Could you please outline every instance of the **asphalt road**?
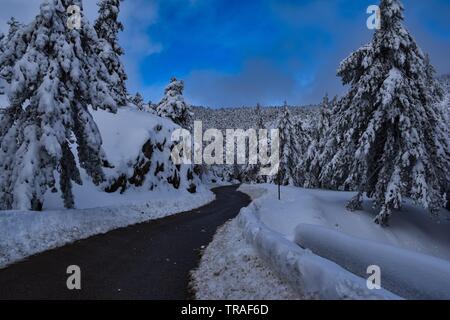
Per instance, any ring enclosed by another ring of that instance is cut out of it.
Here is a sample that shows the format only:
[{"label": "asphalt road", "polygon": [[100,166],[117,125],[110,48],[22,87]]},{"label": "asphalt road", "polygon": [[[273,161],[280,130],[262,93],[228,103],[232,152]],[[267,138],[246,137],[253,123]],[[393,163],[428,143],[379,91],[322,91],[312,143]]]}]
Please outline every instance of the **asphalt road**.
[{"label": "asphalt road", "polygon": [[[67,246],[37,255],[0,271],[0,299],[139,299],[163,300],[172,299],[182,300],[191,298],[188,291],[189,272],[198,266],[200,249],[210,242],[218,227],[237,215],[241,208],[246,206],[251,202],[248,196],[236,191],[236,187],[223,187],[213,190],[218,197],[215,201],[199,209],[169,217],[113,231],[106,234],[92,237]],[[68,290],[66,283],[69,276],[66,272],[69,265],[78,265],[81,270],[81,290]]]}]

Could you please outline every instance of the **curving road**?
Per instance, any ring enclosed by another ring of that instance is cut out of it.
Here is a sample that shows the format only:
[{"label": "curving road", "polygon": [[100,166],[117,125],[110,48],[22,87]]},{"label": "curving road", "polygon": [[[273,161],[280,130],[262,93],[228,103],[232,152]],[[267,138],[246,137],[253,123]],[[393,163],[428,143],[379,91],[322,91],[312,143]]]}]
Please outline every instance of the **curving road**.
[{"label": "curving road", "polygon": [[[237,186],[214,188],[217,197],[215,201],[198,209],[162,219],[113,231],[106,234],[89,238],[64,247],[37,255],[0,271],[0,299],[144,299],[159,300],[174,299],[181,300],[189,298],[188,286],[190,270],[194,269],[199,263],[201,248],[210,242],[218,227],[237,215],[241,208],[251,203],[249,197],[236,191]],[[68,276],[65,271],[69,265],[78,265],[81,269],[81,291],[68,291],[66,284]]]}]

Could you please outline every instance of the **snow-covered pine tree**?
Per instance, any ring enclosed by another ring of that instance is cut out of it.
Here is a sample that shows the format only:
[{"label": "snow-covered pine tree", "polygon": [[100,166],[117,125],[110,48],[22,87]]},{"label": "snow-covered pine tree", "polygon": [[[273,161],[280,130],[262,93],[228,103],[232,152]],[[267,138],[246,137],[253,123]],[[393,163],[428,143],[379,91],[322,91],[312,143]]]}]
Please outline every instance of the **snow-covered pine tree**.
[{"label": "snow-covered pine tree", "polygon": [[134,97],[133,96],[132,102],[136,105],[139,110],[143,110],[144,108],[144,100],[142,96],[138,91]]},{"label": "snow-covered pine tree", "polygon": [[5,44],[4,45],[5,35],[2,33],[0,33],[0,55],[4,52],[4,48]]},{"label": "snow-covered pine tree", "polygon": [[[0,56],[2,55],[5,50],[5,35],[2,33],[0,33]],[[5,91],[4,87],[3,78],[2,80],[0,76],[0,95],[4,95],[5,94],[4,89]]]},{"label": "snow-covered pine tree", "polygon": [[258,103],[256,107],[255,115],[256,117],[256,128],[254,128],[258,130],[260,129],[264,129],[265,127],[263,117],[263,113],[261,105]]},{"label": "snow-covered pine tree", "polygon": [[120,5],[123,0],[100,0],[98,3],[98,17],[94,26],[100,39],[102,44],[101,48],[102,50],[100,55],[104,63],[108,70],[112,85],[110,89],[115,95],[115,98],[119,105],[125,105],[127,100],[127,93],[126,84],[127,76],[123,65],[121,61],[121,57],[124,53],[124,52],[119,43],[118,37],[120,32],[124,29],[123,25],[118,19],[120,11]]},{"label": "snow-covered pine tree", "polygon": [[5,51],[0,57],[0,65],[2,75],[9,84],[9,98],[11,105],[0,121],[0,208],[5,209],[25,209],[40,210],[43,205],[44,195],[48,190],[57,191],[56,186],[57,181],[66,207],[73,207],[72,181],[81,184],[80,174],[76,159],[71,148],[71,142],[76,140],[78,163],[93,180],[96,185],[104,181],[102,166],[107,164],[102,147],[102,139],[98,129],[88,109],[89,104],[95,109],[99,108],[115,112],[117,105],[109,89],[110,85],[108,72],[98,55],[100,42],[94,29],[83,16],[80,30],[67,28],[68,15],[67,10],[70,5],[77,5],[82,8],[81,0],[55,0],[42,2],[40,12],[31,24],[21,27],[8,43]]},{"label": "snow-covered pine tree", "polygon": [[285,103],[282,113],[278,122],[280,145],[280,170],[278,179],[281,179],[281,185],[292,185],[297,184],[297,168],[299,156],[298,143],[297,139],[298,137],[294,124],[292,122],[292,116],[288,108],[287,103]]},{"label": "snow-covered pine tree", "polygon": [[[261,167],[259,163],[257,164],[252,164],[247,163],[247,164],[242,166],[242,178],[244,182],[253,183],[264,183],[267,181],[267,177],[260,175],[260,171]],[[254,121],[254,126],[251,127],[256,131],[257,135],[259,135],[259,129],[265,129],[265,126],[263,122],[262,113],[262,106],[258,103],[255,108]],[[245,158],[249,159],[248,153]],[[256,147],[259,153],[259,146]],[[247,149],[247,153],[250,151]]]},{"label": "snow-covered pine tree", "polygon": [[165,91],[165,95],[161,101],[157,106],[157,112],[159,116],[164,117],[170,118],[174,122],[182,127],[186,129],[191,130],[192,122],[192,117],[191,106],[185,102],[183,95],[184,85],[183,81],[180,81],[175,78],[172,78],[170,84],[166,87]]},{"label": "snow-covered pine tree", "polygon": [[430,91],[431,94],[438,99],[443,99],[445,96],[445,91],[443,87],[440,82],[436,80],[436,71],[434,67],[431,62],[431,60],[428,54],[425,54],[424,65],[425,63],[425,69],[426,79],[428,80],[428,84]]},{"label": "snow-covered pine tree", "polygon": [[11,76],[13,64],[14,64],[18,56],[22,55],[26,47],[24,41],[21,37],[23,27],[15,18],[11,17],[7,24],[9,25],[9,29],[8,33],[4,38],[1,44],[1,49],[0,53],[2,58],[0,66],[0,77],[5,79]]},{"label": "snow-covered pine tree", "polygon": [[320,107],[316,124],[311,133],[311,141],[302,155],[301,160],[298,167],[300,184],[307,188],[317,188],[321,187],[319,178],[322,167],[321,155],[325,145],[327,133],[330,127],[330,120],[332,108],[336,103],[336,97],[330,102],[327,94],[325,96]]},{"label": "snow-covered pine tree", "polygon": [[302,186],[304,182],[303,176],[298,175],[302,173],[298,170],[299,164],[300,166],[301,161],[307,153],[312,140],[311,135],[312,137],[312,128],[310,123],[310,119],[305,117],[298,117],[294,119],[295,123],[294,124],[296,135],[296,140],[298,153],[297,174],[298,176],[297,183],[298,186]]},{"label": "snow-covered pine tree", "polygon": [[329,158],[321,177],[324,184],[345,189],[355,189],[360,192],[349,204],[350,209],[360,208],[363,193],[374,200],[374,204],[381,209],[374,222],[386,225],[393,209],[400,209],[404,197],[408,197],[434,213],[443,206],[443,190],[448,190],[450,161],[448,125],[443,120],[442,110],[436,104],[440,97],[436,96],[436,83],[427,70],[426,58],[412,37],[402,24],[404,7],[399,0],[382,0],[380,5],[382,29],[376,31],[372,41],[355,52],[342,62],[338,74],[343,80],[344,84],[350,84],[350,90],[335,109],[326,152]]},{"label": "snow-covered pine tree", "polygon": [[7,38],[8,41],[12,39],[16,33],[22,26],[22,25],[18,20],[13,17],[11,17],[8,21],[7,23],[9,27]]}]

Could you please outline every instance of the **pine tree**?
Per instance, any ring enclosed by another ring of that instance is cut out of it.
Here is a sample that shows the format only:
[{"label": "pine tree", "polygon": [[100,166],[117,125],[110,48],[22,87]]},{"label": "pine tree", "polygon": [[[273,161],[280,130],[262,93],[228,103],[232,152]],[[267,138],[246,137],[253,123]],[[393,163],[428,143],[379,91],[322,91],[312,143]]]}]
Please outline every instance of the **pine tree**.
[{"label": "pine tree", "polygon": [[136,105],[139,110],[143,110],[144,108],[144,100],[142,96],[138,91],[134,97],[133,96],[132,102]]},{"label": "pine tree", "polygon": [[11,78],[12,74],[13,67],[16,60],[23,54],[26,49],[26,45],[22,36],[22,31],[24,26],[19,23],[15,18],[11,17],[7,23],[9,26],[9,30],[7,35],[6,35],[1,43],[0,54],[0,78],[5,78],[3,79]]},{"label": "pine tree", "polygon": [[317,188],[321,187],[319,179],[323,164],[322,162],[321,155],[325,146],[327,134],[330,127],[330,120],[332,108],[336,103],[337,98],[336,97],[330,102],[327,94],[324,98],[319,110],[319,116],[318,114],[317,124],[313,129],[310,145],[306,147],[299,165],[299,176],[301,183],[301,185],[307,188]]},{"label": "pine tree", "polygon": [[115,112],[117,104],[109,90],[110,84],[107,70],[97,53],[99,49],[99,40],[95,31],[82,16],[81,30],[70,29],[65,25],[68,20],[67,9],[70,5],[77,5],[82,8],[81,0],[56,0],[44,2],[40,8],[40,12],[31,24],[20,28],[8,43],[6,51],[0,57],[0,67],[3,76],[9,85],[9,98],[11,105],[0,121],[0,205],[2,209],[42,210],[44,194],[49,189],[56,193],[56,183],[58,182],[66,208],[73,207],[72,182],[82,184],[76,159],[71,147],[71,141],[76,140],[78,163],[97,185],[104,181],[102,166],[107,164],[102,147],[102,137],[87,107],[99,108]]},{"label": "pine tree", "polygon": [[262,109],[260,104],[258,103],[256,107],[256,112],[255,110],[256,118],[256,128],[254,128],[258,130],[260,129],[264,129],[265,127],[263,118],[263,114]]},{"label": "pine tree", "polygon": [[[1,56],[5,50],[5,35],[2,33],[0,33],[0,58]],[[4,90],[4,84],[2,79],[0,77],[0,95],[4,95],[5,94]]]},{"label": "pine tree", "polygon": [[281,185],[293,185],[297,183],[297,171],[296,171],[299,154],[298,145],[297,141],[298,137],[294,124],[292,122],[292,116],[288,108],[287,103],[285,103],[281,116],[278,122],[279,135],[280,141],[280,169],[279,177]]},{"label": "pine tree", "polygon": [[431,60],[428,54],[425,54],[424,62],[425,66],[425,73],[427,81],[428,88],[430,89],[430,94],[438,99],[444,97],[445,93],[443,88],[439,81],[436,81],[436,71],[433,65],[431,64]]},{"label": "pine tree", "polygon": [[5,44],[4,43],[5,39],[5,35],[2,33],[0,33],[0,56],[4,51]]},{"label": "pine tree", "polygon": [[[299,174],[298,166],[301,164],[301,161],[307,153],[308,149],[312,142],[312,135],[311,126],[307,117],[303,118],[304,117],[299,117],[293,120],[295,121],[294,125],[296,134],[296,138],[298,153],[299,161],[297,165],[297,173]],[[302,181],[302,177],[298,176],[298,185],[302,186],[304,182]]]},{"label": "pine tree", "polygon": [[7,23],[9,27],[9,29],[7,39],[8,41],[12,39],[16,33],[22,26],[20,22],[13,17],[11,17],[8,21]]},{"label": "pine tree", "polygon": [[447,174],[450,164],[447,124],[443,120],[442,110],[437,107],[436,84],[427,67],[426,58],[411,36],[402,24],[404,7],[399,0],[382,0],[380,6],[382,27],[375,32],[372,42],[358,50],[342,62],[338,74],[350,88],[346,96],[342,98],[335,110],[325,152],[328,158],[321,178],[324,184],[342,189],[355,189],[360,192],[349,204],[349,209],[357,209],[361,207],[362,194],[366,193],[380,210],[375,222],[386,225],[393,209],[400,209],[404,197],[408,197],[434,213],[443,205],[443,190],[448,189],[449,179]]},{"label": "pine tree", "polygon": [[126,82],[127,78],[124,67],[121,61],[121,57],[124,53],[124,52],[119,43],[118,37],[119,33],[124,30],[123,24],[118,19],[120,11],[120,5],[123,0],[101,0],[98,4],[99,7],[98,16],[94,26],[99,38],[101,39],[101,57],[108,70],[110,78],[112,79],[112,85],[110,89],[115,95],[115,98],[119,105],[125,105],[127,100]]},{"label": "pine tree", "polygon": [[[242,177],[245,182],[252,183],[264,183],[267,181],[267,177],[260,175],[261,168],[260,164],[252,164],[248,163],[242,166]],[[263,122],[261,105],[258,103],[255,109],[255,118],[254,122],[256,124],[252,127],[256,132],[259,136],[259,129],[265,129],[265,126]],[[249,150],[247,150],[246,158],[249,159]],[[256,146],[257,149],[259,153],[259,146]],[[250,143],[249,139],[247,139],[247,143]]]},{"label": "pine tree", "polygon": [[166,87],[165,91],[165,95],[161,101],[157,106],[157,112],[159,116],[164,117],[170,118],[174,122],[184,128],[191,130],[192,122],[192,114],[190,105],[185,102],[183,95],[184,85],[183,81],[179,81],[175,78],[172,78],[170,84]]}]

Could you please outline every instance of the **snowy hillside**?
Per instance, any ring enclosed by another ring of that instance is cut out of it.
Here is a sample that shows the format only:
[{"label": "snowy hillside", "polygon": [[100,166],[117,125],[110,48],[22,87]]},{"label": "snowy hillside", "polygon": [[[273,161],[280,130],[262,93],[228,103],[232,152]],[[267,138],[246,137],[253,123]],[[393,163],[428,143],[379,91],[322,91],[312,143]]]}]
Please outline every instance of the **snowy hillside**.
[{"label": "snowy hillside", "polygon": [[[179,127],[168,119],[164,119],[146,112],[139,111],[134,107],[123,107],[118,110],[117,115],[104,111],[91,111],[103,138],[103,147],[106,157],[112,168],[106,168],[105,173],[107,181],[99,187],[95,186],[82,169],[83,186],[74,185],[75,208],[89,208],[119,204],[123,205],[129,202],[144,201],[149,198],[149,192],[168,192],[195,193],[198,187],[200,192],[204,190],[189,164],[177,167],[170,160],[171,139],[171,132]],[[47,192],[44,209],[60,209],[64,207],[60,194]],[[71,147],[76,148],[75,144]]]}]

